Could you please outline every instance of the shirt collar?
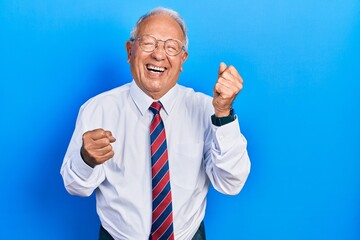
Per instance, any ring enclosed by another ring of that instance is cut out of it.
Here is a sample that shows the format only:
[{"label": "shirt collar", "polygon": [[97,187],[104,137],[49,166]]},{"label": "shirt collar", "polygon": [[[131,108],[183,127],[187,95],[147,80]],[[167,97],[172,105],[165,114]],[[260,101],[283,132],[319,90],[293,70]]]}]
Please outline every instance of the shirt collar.
[{"label": "shirt collar", "polygon": [[[148,110],[150,106],[155,100],[150,97],[139,88],[134,80],[133,80],[130,87],[130,94],[135,104],[142,115],[144,115]],[[166,114],[169,115],[171,112],[175,103],[175,98],[177,94],[178,90],[178,84],[177,84],[167,92],[164,96],[159,99],[158,99],[161,103]]]}]

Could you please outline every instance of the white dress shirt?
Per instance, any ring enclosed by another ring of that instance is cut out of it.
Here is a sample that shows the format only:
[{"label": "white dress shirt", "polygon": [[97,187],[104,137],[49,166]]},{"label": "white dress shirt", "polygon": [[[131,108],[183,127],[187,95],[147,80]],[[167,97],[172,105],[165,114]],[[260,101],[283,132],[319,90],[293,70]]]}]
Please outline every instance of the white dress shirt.
[{"label": "white dress shirt", "polygon": [[[104,228],[116,239],[148,239],[151,230],[152,206],[151,165],[149,128],[153,115],[148,108],[154,100],[145,94],[134,81],[119,87],[103,93],[88,100],[80,109],[75,129],[65,156],[61,170],[65,186],[68,192],[75,195],[88,196],[96,189],[97,212]],[[240,131],[238,120],[219,127],[214,126],[211,122],[211,116],[214,112],[211,97],[176,84],[165,96],[160,99],[163,106],[160,114],[164,122],[167,138],[174,222],[173,221],[175,239],[189,240],[196,232],[204,217],[206,205],[206,197],[210,183],[221,193],[233,195],[239,193],[245,182],[250,170],[250,162],[246,148],[247,143]],[[112,145],[115,153],[114,157],[103,164],[90,168],[82,159],[80,155],[83,133],[98,128],[111,131],[116,140]]]}]

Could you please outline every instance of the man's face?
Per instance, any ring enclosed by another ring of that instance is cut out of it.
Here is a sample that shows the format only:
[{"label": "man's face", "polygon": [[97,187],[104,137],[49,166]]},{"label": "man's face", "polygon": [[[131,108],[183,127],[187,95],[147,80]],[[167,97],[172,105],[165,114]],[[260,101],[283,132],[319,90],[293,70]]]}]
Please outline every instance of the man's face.
[{"label": "man's face", "polygon": [[[187,52],[183,51],[179,54],[175,56],[168,56],[165,52],[163,42],[158,42],[158,46],[154,51],[149,53],[142,50],[139,45],[139,41],[127,41],[126,46],[128,55],[128,59],[133,77],[138,86],[148,95],[154,99],[159,99],[165,94],[177,83],[183,64],[188,56]],[[163,14],[158,14],[149,17],[140,24],[136,37],[141,37],[144,35],[150,35],[159,40],[175,39],[184,42],[184,35],[178,23],[170,16]]]}]

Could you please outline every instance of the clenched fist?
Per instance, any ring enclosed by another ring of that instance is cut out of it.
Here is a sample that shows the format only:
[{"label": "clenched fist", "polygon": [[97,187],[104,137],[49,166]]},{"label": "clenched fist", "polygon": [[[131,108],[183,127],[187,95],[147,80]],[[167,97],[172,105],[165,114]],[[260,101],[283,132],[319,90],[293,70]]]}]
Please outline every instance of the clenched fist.
[{"label": "clenched fist", "polygon": [[243,80],[236,69],[232,66],[226,66],[226,64],[222,62],[220,65],[218,72],[218,78],[216,83],[214,87],[214,97],[212,102],[214,107],[216,117],[224,117],[229,115],[232,107],[233,102],[238,93],[242,90],[243,86]]},{"label": "clenched fist", "polygon": [[110,143],[117,141],[112,135],[111,131],[106,131],[103,129],[96,129],[94,130],[85,132],[82,137],[82,141],[83,143],[81,149],[81,155],[83,159],[89,166],[94,167],[97,165],[101,164],[108,160],[114,156],[114,152],[112,147]]}]

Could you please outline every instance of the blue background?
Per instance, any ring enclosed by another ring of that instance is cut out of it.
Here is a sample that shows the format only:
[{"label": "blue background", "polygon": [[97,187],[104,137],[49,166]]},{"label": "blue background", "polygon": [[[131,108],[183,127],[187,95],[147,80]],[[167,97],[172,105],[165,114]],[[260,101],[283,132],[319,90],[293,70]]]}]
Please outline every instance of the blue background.
[{"label": "blue background", "polygon": [[173,8],[181,13],[189,28],[189,56],[179,82],[211,95],[220,61],[235,65],[245,80],[244,89],[236,100],[234,107],[240,119],[242,131],[248,140],[248,148],[252,163],[252,171],[242,192],[236,197],[224,196],[211,189],[205,221],[208,239],[360,239],[360,39],[360,2],[355,0],[301,1],[276,0],[230,1],[121,1],[17,0],[10,1],[0,0],[0,73],[1,127],[0,148],[1,170],[0,239],[97,239],[99,222],[96,214],[94,197],[86,198],[71,196],[65,191],[59,171],[75,122],[79,106],[90,97],[132,80],[126,60],[125,43],[138,17],[152,8],[160,5]]}]

